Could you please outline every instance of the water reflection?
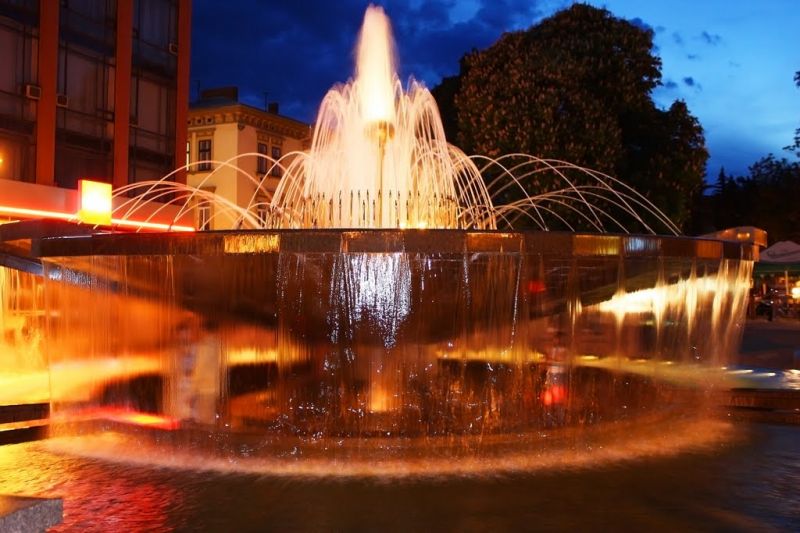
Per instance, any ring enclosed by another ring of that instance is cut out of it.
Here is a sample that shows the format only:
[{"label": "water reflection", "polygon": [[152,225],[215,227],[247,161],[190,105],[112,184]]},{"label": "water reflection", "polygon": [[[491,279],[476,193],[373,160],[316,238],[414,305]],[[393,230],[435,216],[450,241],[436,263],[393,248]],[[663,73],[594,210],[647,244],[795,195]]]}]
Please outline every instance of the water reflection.
[{"label": "water reflection", "polygon": [[44,346],[44,324],[45,320],[44,289],[40,276],[0,265],[0,405],[45,402],[49,399],[49,378]]},{"label": "water reflection", "polygon": [[577,470],[562,467],[534,473],[380,482],[360,479],[274,478],[268,474],[248,475],[214,474],[132,466],[57,455],[43,449],[40,443],[0,447],[0,493],[36,493],[65,496],[65,523],[55,531],[164,530],[178,529],[242,531],[265,530],[344,530],[377,529],[391,531],[427,528],[434,530],[560,530],[633,529],[653,531],[698,530],[754,531],[767,529],[790,530],[800,529],[800,456],[795,445],[800,439],[800,427],[742,426],[743,437],[709,450],[674,456],[638,459]]}]

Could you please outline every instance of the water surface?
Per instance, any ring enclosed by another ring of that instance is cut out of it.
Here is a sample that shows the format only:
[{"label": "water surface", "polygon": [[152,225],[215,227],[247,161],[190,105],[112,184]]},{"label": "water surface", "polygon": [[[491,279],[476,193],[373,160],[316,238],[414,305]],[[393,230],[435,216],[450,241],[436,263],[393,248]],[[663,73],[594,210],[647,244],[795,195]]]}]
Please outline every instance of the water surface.
[{"label": "water surface", "polygon": [[0,493],[56,495],[64,496],[65,522],[56,531],[210,530],[223,531],[304,530],[595,530],[599,528],[657,531],[707,531],[800,530],[800,427],[757,425],[740,427],[744,438],[676,456],[647,457],[588,468],[554,468],[496,476],[419,478],[385,481],[379,479],[278,477],[267,474],[219,473],[157,468],[54,454],[38,442],[0,447]]}]

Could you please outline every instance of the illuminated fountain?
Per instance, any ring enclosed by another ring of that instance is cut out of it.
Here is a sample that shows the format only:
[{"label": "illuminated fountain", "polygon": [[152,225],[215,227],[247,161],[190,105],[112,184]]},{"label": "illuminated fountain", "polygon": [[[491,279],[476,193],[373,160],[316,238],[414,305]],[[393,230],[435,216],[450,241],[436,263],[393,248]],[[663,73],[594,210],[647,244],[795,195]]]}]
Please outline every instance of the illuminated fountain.
[{"label": "illuminated fountain", "polygon": [[[203,450],[201,465],[261,465],[271,472],[343,474],[467,472],[528,467],[546,451],[585,451],[591,461],[616,448],[619,455],[658,452],[717,431],[705,418],[709,394],[737,343],[752,264],[751,250],[740,245],[673,237],[497,230],[522,217],[546,230],[548,217],[568,225],[576,217],[597,230],[607,223],[624,230],[618,213],[627,213],[639,227],[649,228],[646,218],[674,232],[675,228],[645,198],[608,177],[586,170],[584,184],[571,183],[572,165],[526,156],[507,168],[508,159],[469,158],[446,142],[431,93],[413,81],[405,91],[395,75],[388,21],[380,8],[369,8],[362,32],[355,79],[325,96],[309,153],[293,154],[265,219],[203,191],[162,181],[130,186],[119,193],[144,187],[143,199],[171,195],[173,202],[209,201],[238,220],[239,231],[151,234],[110,234],[40,240],[47,300],[54,435],[104,434],[79,441],[80,452],[132,457],[144,443],[187,445]],[[565,187],[504,206],[493,206],[492,196],[545,170],[563,177]],[[163,454],[147,452],[140,460],[178,462],[174,448]],[[485,186],[482,174],[488,166],[499,172],[499,179]],[[120,208],[134,213],[140,201],[134,197]],[[554,207],[563,205],[571,215],[560,215]]]},{"label": "illuminated fountain", "polygon": [[282,180],[273,200],[278,227],[305,227],[392,228],[409,227],[494,229],[496,225],[491,201],[479,171],[473,162],[457,149],[446,142],[442,125],[434,99],[429,91],[412,79],[406,92],[395,72],[393,44],[388,20],[380,8],[367,10],[358,48],[356,78],[347,84],[330,91],[322,102],[310,151],[294,160],[287,169],[287,179]]}]

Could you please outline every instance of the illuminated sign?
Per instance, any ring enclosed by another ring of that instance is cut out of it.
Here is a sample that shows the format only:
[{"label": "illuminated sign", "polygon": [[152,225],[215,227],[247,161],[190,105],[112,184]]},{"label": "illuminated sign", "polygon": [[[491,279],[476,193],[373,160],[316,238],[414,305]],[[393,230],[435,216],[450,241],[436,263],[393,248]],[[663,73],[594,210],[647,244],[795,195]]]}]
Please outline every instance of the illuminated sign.
[{"label": "illuminated sign", "polygon": [[87,180],[79,180],[79,190],[80,206],[78,214],[79,221],[87,224],[110,226],[112,222],[112,186],[108,183],[98,182]]}]

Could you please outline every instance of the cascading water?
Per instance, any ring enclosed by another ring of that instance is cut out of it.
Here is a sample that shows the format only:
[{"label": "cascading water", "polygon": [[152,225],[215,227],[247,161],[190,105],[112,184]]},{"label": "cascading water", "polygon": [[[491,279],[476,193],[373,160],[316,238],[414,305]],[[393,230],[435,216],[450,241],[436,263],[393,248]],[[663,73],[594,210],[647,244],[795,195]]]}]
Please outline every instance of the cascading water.
[{"label": "cascading water", "polygon": [[49,401],[49,387],[48,366],[44,348],[45,335],[44,298],[42,277],[27,272],[0,265],[0,406],[19,403],[36,403]]}]

